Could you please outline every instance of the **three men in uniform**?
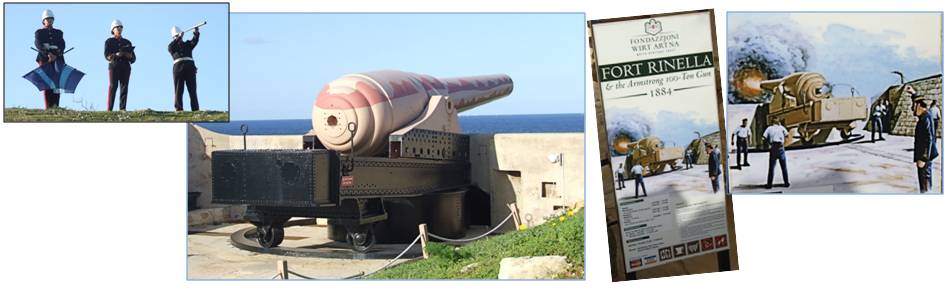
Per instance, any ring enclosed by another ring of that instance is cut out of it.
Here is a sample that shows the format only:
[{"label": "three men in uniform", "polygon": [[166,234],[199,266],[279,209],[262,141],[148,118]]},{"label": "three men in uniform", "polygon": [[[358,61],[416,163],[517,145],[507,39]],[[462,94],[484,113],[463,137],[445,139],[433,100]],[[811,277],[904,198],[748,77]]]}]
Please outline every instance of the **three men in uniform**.
[{"label": "three men in uniform", "polygon": [[[111,23],[110,30],[111,36],[105,40],[104,51],[104,56],[108,64],[108,70],[107,111],[113,111],[116,96],[119,102],[118,109],[125,112],[127,105],[128,89],[131,71],[131,66],[136,60],[133,43],[123,36],[123,23],[116,19]],[[195,27],[192,39],[186,41],[182,40],[183,32],[175,26],[172,30],[172,39],[167,48],[173,59],[174,105],[176,111],[183,111],[182,97],[185,86],[189,94],[191,110],[199,112],[199,105],[196,86],[196,75],[197,69],[194,63],[192,52],[199,40],[199,28]],[[65,44],[62,31],[52,27],[55,19],[52,10],[43,10],[42,17],[43,27],[37,30],[34,35],[34,44],[37,52],[36,61],[39,66],[52,63],[64,63],[63,51]],[[53,90],[43,90],[45,109],[59,107],[60,92]]]}]

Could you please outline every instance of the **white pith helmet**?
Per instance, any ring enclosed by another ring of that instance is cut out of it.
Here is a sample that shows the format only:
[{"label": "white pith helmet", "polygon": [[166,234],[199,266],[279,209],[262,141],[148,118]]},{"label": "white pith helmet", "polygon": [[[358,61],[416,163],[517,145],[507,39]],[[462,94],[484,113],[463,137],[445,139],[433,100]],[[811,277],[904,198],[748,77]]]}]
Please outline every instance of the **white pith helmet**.
[{"label": "white pith helmet", "polygon": [[123,25],[121,21],[117,19],[114,19],[111,24],[110,32],[111,31],[113,31],[115,27],[122,26],[123,28]]},{"label": "white pith helmet", "polygon": [[54,14],[51,10],[47,9],[45,10],[44,10],[42,14],[42,19],[40,20],[44,20],[48,18],[55,18]]},{"label": "white pith helmet", "polygon": [[176,37],[178,35],[182,32],[180,28],[176,26],[172,26],[171,31],[171,35],[172,37]]}]

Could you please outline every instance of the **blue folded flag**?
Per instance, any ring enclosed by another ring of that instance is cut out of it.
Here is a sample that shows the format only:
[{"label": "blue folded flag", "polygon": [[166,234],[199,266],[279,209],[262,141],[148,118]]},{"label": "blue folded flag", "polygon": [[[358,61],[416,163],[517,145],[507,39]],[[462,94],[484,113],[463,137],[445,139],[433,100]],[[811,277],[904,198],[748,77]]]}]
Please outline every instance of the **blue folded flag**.
[{"label": "blue folded flag", "polygon": [[47,63],[37,68],[22,77],[26,79],[35,85],[39,91],[49,90],[53,90],[59,93],[74,93],[79,81],[84,77],[84,73],[64,63],[55,62],[57,63]]}]

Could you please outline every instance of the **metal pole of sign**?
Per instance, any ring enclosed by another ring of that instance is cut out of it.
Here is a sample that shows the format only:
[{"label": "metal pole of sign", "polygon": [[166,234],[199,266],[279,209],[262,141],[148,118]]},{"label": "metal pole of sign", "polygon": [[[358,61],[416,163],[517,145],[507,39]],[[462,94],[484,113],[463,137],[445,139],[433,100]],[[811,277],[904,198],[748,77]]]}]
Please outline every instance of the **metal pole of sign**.
[{"label": "metal pole of sign", "polygon": [[719,271],[731,271],[730,252],[730,250],[725,250],[717,253],[718,267]]},{"label": "metal pole of sign", "polygon": [[246,136],[248,132],[249,128],[250,127],[246,124],[242,124],[240,127],[240,130],[243,136],[243,150],[245,151],[247,148]]}]

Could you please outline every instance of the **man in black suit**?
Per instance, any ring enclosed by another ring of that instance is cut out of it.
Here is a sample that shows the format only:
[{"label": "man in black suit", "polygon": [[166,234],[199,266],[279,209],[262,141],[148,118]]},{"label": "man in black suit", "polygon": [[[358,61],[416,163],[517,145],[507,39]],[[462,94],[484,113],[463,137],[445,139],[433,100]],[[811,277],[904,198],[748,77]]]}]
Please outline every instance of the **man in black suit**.
[{"label": "man in black suit", "polygon": [[136,58],[131,41],[122,36],[123,28],[122,22],[116,19],[112,22],[111,29],[112,36],[105,40],[104,56],[109,63],[109,82],[107,106],[108,112],[113,110],[116,90],[120,87],[119,96],[120,100],[119,107],[120,111],[125,111],[126,107],[128,91],[128,86],[131,70],[131,65],[135,62]]},{"label": "man in black suit", "polygon": [[196,88],[197,85],[196,80],[197,68],[194,61],[192,52],[199,42],[200,35],[199,28],[194,28],[192,40],[183,41],[183,33],[177,26],[171,28],[172,40],[168,46],[168,50],[172,57],[173,61],[173,67],[172,71],[174,84],[174,106],[176,111],[183,111],[182,97],[185,86],[186,86],[190,100],[190,106],[192,111],[199,111],[199,105]]},{"label": "man in black suit", "polygon": [[717,193],[719,190],[719,178],[721,171],[720,162],[721,155],[720,151],[716,148],[710,143],[706,142],[705,145],[706,151],[709,156],[708,163],[708,171],[713,191],[713,193]]},{"label": "man in black suit", "polygon": [[924,193],[928,191],[931,185],[932,175],[932,166],[935,159],[938,155],[938,151],[936,146],[935,123],[932,116],[929,112],[930,100],[921,96],[913,91],[911,93],[913,97],[913,112],[918,118],[914,132],[914,160],[917,170],[920,193]]},{"label": "man in black suit", "polygon": [[[47,9],[43,11],[42,18],[43,28],[36,30],[34,36],[34,44],[37,51],[36,62],[40,66],[50,63],[57,63],[64,64],[63,48],[65,49],[65,43],[62,30],[53,28],[53,24],[55,19],[53,12]],[[45,109],[59,107],[60,94],[54,90],[44,90]]]}]

